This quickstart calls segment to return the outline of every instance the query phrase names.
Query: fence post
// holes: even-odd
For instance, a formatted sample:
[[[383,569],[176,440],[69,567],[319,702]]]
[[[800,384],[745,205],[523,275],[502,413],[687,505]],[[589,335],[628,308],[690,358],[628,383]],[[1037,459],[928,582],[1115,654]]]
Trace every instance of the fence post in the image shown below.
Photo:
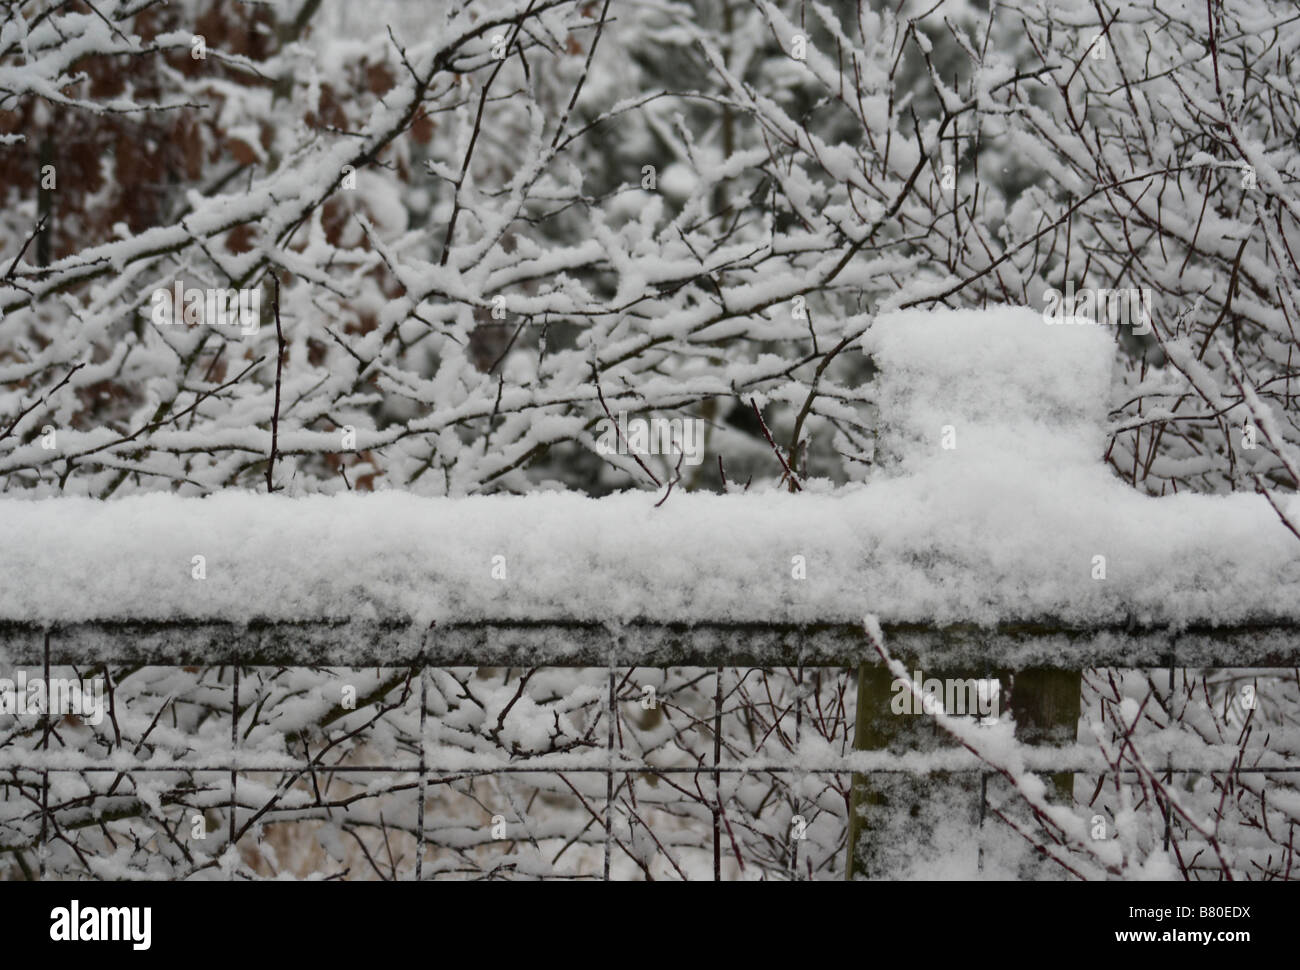
[[[232,657],[232,684],[231,707],[232,714],[231,731],[231,750],[232,768],[230,772],[229,837],[230,844],[237,851],[237,785],[238,771],[235,766],[239,756],[239,700],[240,672],[238,652],[236,651]],[[233,871],[229,879],[234,878]]]
[[[425,831],[425,819],[427,788],[427,670],[421,656],[419,672],[420,682],[419,701],[420,705],[419,720],[419,775],[417,801],[417,845],[415,865],[415,881],[419,882],[423,881],[423,860],[426,846]]]
[[[888,671],[881,667],[865,664],[858,667],[855,733],[853,750],[877,750],[886,747],[888,742],[887,732],[880,713],[888,699]],[[850,880],[869,871],[867,854],[861,845],[864,828],[863,815],[884,807],[884,794],[870,785],[869,775],[856,773],[851,776],[851,786],[847,852],[846,879]]]
[[[1011,675],[1010,707],[1015,721],[1017,739],[1022,743],[1034,745],[1067,745],[1076,742],[1081,699],[1082,671],[1034,668],[1022,670]],[[1072,803],[1074,775],[1071,771],[1051,774],[1051,781],[1060,800],[1067,805]],[[1008,681],[1004,674],[1003,683]]]
[[[926,777],[856,773],[852,776],[846,878],[891,876],[902,852],[913,862],[919,841],[932,829],[935,813],[957,809],[953,818],[960,823],[963,806],[979,803],[966,795],[974,786],[939,772]],[[1082,680],[1082,671],[1035,668],[1013,672],[1003,671],[999,677],[1004,689],[1010,684],[1010,706],[1020,743],[1035,745],[1069,745],[1077,739]],[[926,751],[944,747],[941,733],[927,716],[896,715],[891,707],[896,693],[891,687],[893,675],[884,667],[863,664],[859,669],[854,750]],[[1059,800],[1066,805],[1073,803],[1073,772],[1059,772],[1049,778]],[[972,676],[948,672],[934,675],[942,679]]]
[[[47,754],[42,760],[47,763],[43,765],[41,797],[41,823],[38,853],[39,879],[44,882],[46,875],[48,845],[48,830],[50,822],[49,807],[49,798],[50,780],[47,760],[51,727],[50,705],[47,701],[42,719],[42,731],[41,750]],[[50,631],[46,629],[44,639],[43,664],[43,676],[47,691],[50,683]]]
[[[900,772],[856,773],[852,775],[846,878],[895,878],[924,859],[936,828],[944,824],[966,822],[975,833],[979,820],[979,774],[955,776],[949,772],[935,772],[924,775]],[[859,666],[854,751],[929,752],[956,745],[921,708],[910,694],[893,688],[895,678],[888,668],[871,663]],[[963,680],[985,676],[984,672],[934,672],[935,678]],[[900,714],[894,710],[895,698],[905,697],[905,711]]]
[[[620,645],[616,639],[611,638],[609,646],[606,707],[607,727],[606,764],[606,793],[604,817],[603,881],[609,882],[611,878],[611,870],[614,841],[613,820],[615,797],[614,775],[615,743],[618,712],[615,662],[617,649]]]

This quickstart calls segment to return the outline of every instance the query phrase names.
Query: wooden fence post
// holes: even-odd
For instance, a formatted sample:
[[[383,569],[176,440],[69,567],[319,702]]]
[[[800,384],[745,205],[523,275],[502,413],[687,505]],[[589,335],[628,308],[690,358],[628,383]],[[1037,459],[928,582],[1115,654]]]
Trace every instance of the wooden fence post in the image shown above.
[[[978,778],[936,772],[926,776],[876,773],[852,775],[846,877],[889,878],[899,867],[914,863],[937,822],[950,821],[960,825],[965,815],[974,828],[978,823]],[[1008,693],[1018,741],[1033,745],[1067,745],[1076,741],[1080,707],[1082,677],[1081,671],[1037,668],[999,674],[1003,691]],[[925,714],[899,715],[892,710],[894,677],[888,669],[873,664],[859,667],[854,750],[933,751],[953,744]],[[1062,772],[1049,776],[1056,798],[1065,805],[1072,804],[1074,773]],[[933,675],[942,680],[963,680],[979,674],[947,672]]]
[[[1010,707],[1016,724],[1016,738],[1025,744],[1044,745],[1067,745],[1077,741],[1077,726],[1080,714],[1082,671],[1035,668],[1018,671],[1011,675]],[[1074,773],[1061,771],[1050,776],[1060,802],[1067,805],[1072,802]]]
[[[846,878],[892,878],[925,862],[937,826],[967,823],[973,832],[979,823],[979,776],[946,772],[924,774],[872,772],[852,775]],[[896,753],[933,751],[954,747],[954,742],[932,719],[921,711],[919,702],[909,696],[908,713],[896,713],[893,703],[904,691],[893,687],[895,676],[882,665],[866,664],[859,666],[854,750],[889,750]],[[983,673],[947,671],[932,675],[941,679],[963,680],[983,677]]]

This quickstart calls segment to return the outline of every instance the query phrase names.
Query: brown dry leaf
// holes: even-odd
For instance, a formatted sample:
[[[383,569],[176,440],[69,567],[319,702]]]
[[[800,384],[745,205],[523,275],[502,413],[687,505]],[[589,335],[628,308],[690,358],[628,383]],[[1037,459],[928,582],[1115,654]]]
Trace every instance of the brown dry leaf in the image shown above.
[[[255,236],[252,226],[247,223],[233,228],[226,235],[226,247],[228,251],[234,254],[246,253],[252,249]]]
[[[393,87],[396,78],[385,64],[378,64],[366,67],[366,74],[367,86],[371,93],[381,96]]]
[[[245,165],[253,164],[258,160],[258,156],[254,149],[240,138],[230,138],[227,142],[227,147],[233,158],[239,163]]]
[[[420,144],[428,144],[431,140],[437,124],[427,115],[422,111],[413,121],[410,129],[412,137]]]

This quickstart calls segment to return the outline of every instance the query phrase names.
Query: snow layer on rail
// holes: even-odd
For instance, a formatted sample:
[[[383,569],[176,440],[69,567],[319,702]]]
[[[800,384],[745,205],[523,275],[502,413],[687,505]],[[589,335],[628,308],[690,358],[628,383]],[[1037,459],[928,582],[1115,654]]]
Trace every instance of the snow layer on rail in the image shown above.
[[[432,499],[394,492],[298,497],[230,492],[199,499],[152,493],[106,502],[78,498],[0,501],[0,621],[405,619],[421,623],[486,620],[854,622],[870,611],[887,623],[1015,622],[1049,618],[1082,625],[1122,622],[1185,624],[1300,621],[1300,545],[1263,498],[1255,495],[1146,497],[1123,486],[1101,464],[1113,340],[1097,326],[1047,324],[1030,310],[893,314],[878,320],[864,343],[879,368],[882,473],[870,484],[835,490],[719,495],[675,492],[658,508],[656,493],[632,492],[595,499],[567,493]],[[1283,508],[1300,519],[1294,497]]]

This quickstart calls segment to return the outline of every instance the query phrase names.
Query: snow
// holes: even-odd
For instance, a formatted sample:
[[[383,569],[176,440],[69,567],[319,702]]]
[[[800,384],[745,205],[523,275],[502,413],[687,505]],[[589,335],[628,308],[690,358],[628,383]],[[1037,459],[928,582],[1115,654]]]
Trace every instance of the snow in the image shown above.
[[[1026,308],[1004,308],[988,311],[900,311],[877,320],[864,342],[881,371],[876,399],[886,426],[883,449],[919,473],[960,464],[964,474],[983,467],[1006,478],[1064,463],[1081,476],[1089,469],[1099,478],[1106,474],[1102,465],[1114,345],[1106,328],[1081,323],[1049,324],[1038,314]],[[957,447],[942,448],[942,430],[951,425]]]
[[[1113,341],[1103,327],[1048,325],[1032,310],[1002,308],[988,311],[899,312],[877,319],[864,344],[879,365],[882,470],[866,485],[791,493],[775,490],[723,495],[675,491],[658,508],[659,492],[628,492],[596,499],[573,493],[431,498],[395,492],[289,496],[230,491],[199,498],[147,493],[109,502],[66,498],[0,501],[0,620],[43,623],[122,619],[247,621],[393,618],[425,624],[480,621],[857,622],[868,611],[887,623],[1013,622],[1052,619],[1068,623],[1217,624],[1300,621],[1300,545],[1263,498],[1255,495],[1146,497],[1113,478],[1102,463]],[[195,556],[204,556],[204,578],[195,578]]]

